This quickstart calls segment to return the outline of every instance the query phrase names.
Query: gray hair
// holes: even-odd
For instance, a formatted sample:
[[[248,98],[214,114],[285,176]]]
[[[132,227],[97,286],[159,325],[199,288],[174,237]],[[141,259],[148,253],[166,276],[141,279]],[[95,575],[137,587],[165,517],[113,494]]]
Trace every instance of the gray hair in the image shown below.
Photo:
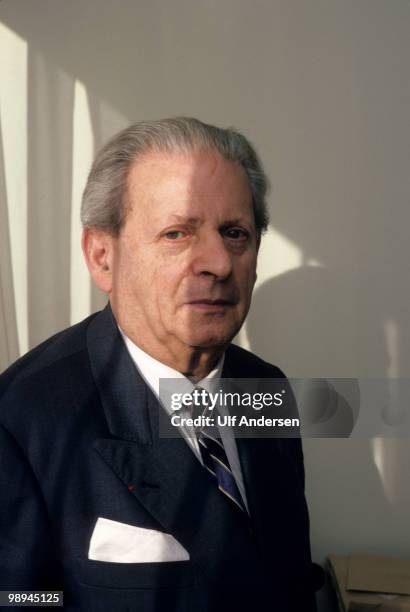
[[[151,151],[166,152],[191,151],[195,149],[216,150],[227,160],[240,163],[248,175],[252,198],[256,229],[259,237],[267,228],[269,220],[265,198],[268,186],[268,182],[261,163],[251,143],[241,134],[233,128],[223,129],[202,122],[194,118],[179,117],[150,121],[142,121],[130,126],[117,134],[99,151],[92,166],[83,195],[81,211],[81,220],[84,227],[97,227],[118,236],[126,215],[126,188],[128,175],[133,162],[139,157]]]

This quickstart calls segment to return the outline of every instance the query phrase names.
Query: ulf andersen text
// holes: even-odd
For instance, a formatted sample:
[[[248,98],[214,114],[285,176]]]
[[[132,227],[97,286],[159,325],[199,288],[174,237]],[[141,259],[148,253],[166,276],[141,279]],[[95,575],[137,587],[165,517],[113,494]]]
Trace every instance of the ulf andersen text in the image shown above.
[[[190,417],[184,417],[178,414],[174,414],[171,418],[171,424],[176,427],[188,427],[201,428],[218,426],[219,427],[299,427],[300,423],[298,418],[269,418],[264,416],[254,417],[231,415],[218,415],[215,417],[201,415],[194,418]]]

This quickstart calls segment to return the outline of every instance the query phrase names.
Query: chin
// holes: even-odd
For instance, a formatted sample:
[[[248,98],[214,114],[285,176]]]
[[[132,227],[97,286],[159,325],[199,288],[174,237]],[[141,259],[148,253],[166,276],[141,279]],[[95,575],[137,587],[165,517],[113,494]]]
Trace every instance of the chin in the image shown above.
[[[200,332],[197,330],[192,330],[192,333],[186,334],[184,340],[190,346],[200,348],[214,348],[223,347],[229,344],[237,332],[236,327],[235,329],[223,330],[204,330]]]

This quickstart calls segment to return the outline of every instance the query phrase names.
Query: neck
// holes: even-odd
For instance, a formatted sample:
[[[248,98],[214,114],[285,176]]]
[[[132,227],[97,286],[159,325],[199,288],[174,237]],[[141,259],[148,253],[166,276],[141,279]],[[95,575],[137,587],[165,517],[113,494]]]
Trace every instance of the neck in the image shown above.
[[[196,347],[189,347],[185,350],[172,351],[168,346],[165,350],[162,346],[160,351],[153,350],[153,347],[138,341],[138,339],[128,336],[133,342],[152,357],[163,363],[169,367],[181,373],[195,382],[205,378],[216,366],[224,351],[224,348],[218,347],[218,349],[212,348],[205,349]]]
[[[195,383],[206,377],[216,366],[224,351],[224,348],[219,348],[218,351],[206,352],[203,351],[192,354],[189,360],[188,359],[186,368],[178,371],[182,372],[187,377],[191,379],[191,381]]]

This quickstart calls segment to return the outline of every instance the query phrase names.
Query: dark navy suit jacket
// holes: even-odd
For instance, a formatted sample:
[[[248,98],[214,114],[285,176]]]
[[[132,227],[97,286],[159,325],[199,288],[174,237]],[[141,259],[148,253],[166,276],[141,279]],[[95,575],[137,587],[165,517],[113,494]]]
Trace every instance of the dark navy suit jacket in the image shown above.
[[[251,516],[250,523],[219,490],[183,439],[161,439],[158,434],[159,404],[131,361],[109,307],[50,339],[13,364],[0,378],[0,590],[64,589],[65,610],[171,612],[232,612],[268,610],[278,612],[311,612],[316,609],[313,594],[308,515],[304,495],[304,471],[300,439],[237,439],[237,444]],[[114,563],[87,559],[90,539],[98,517],[172,534],[189,552],[189,561],[145,563]],[[283,377],[282,371],[232,344],[226,353],[223,377]]]

